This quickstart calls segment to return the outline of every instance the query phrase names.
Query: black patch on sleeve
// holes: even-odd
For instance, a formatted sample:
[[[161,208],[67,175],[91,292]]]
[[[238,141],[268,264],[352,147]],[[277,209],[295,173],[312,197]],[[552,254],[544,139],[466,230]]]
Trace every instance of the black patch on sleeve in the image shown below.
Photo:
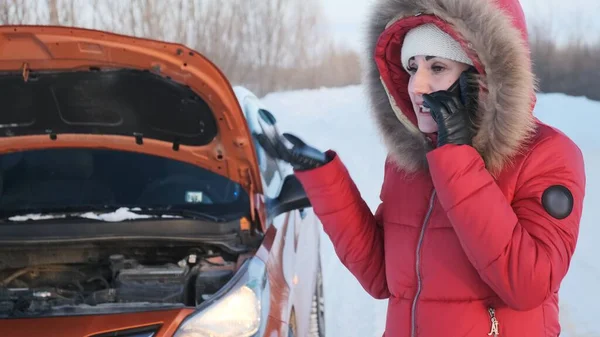
[[[560,185],[554,185],[547,188],[544,192],[542,196],[542,204],[545,210],[553,217],[557,219],[563,219],[569,216],[572,212],[574,203],[573,196],[569,189],[564,186]]]

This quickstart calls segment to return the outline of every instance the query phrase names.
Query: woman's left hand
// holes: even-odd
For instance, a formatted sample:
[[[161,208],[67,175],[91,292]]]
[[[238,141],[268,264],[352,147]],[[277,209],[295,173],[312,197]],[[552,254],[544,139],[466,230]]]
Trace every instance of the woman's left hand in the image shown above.
[[[438,147],[448,144],[465,145],[472,145],[473,131],[473,118],[476,107],[476,96],[478,92],[476,86],[472,85],[473,80],[469,77],[473,75],[468,71],[464,71],[457,81],[447,90],[439,91],[423,95],[424,102],[430,109],[433,118],[436,122],[438,126]]]

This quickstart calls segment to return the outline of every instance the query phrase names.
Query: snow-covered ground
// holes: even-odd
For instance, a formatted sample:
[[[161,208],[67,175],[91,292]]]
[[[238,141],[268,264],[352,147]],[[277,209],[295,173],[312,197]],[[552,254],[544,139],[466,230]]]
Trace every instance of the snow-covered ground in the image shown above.
[[[379,191],[383,178],[383,169],[385,150],[367,108],[366,96],[361,86],[268,94],[262,100],[277,117],[281,132],[295,132],[308,143],[322,149],[333,149],[337,151],[348,168],[362,195],[373,211],[377,208]],[[600,228],[594,220],[600,216],[600,146],[591,141],[597,137],[597,127],[600,122],[600,103],[591,101],[584,98],[570,97],[560,94],[541,94],[534,114],[543,121],[557,127],[577,142],[584,152],[587,176],[587,192],[578,246],[568,275],[561,288],[561,320],[564,337],[585,337],[600,336],[600,327],[597,323],[600,312],[600,245],[596,244],[600,236]],[[380,337],[384,329],[387,301],[371,299],[339,261],[327,236],[323,232],[322,239],[326,301],[329,309],[326,314],[327,326],[327,336],[335,337],[350,336],[369,336]]]

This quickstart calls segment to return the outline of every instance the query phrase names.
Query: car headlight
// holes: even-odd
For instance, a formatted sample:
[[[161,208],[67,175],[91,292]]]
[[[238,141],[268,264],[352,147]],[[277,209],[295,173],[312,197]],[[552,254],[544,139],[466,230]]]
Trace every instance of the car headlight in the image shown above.
[[[268,303],[268,281],[265,263],[256,256],[247,261],[237,274],[217,293],[210,299],[201,304],[197,312],[188,317],[178,329],[174,337],[247,337],[255,335],[261,328],[261,313]]]

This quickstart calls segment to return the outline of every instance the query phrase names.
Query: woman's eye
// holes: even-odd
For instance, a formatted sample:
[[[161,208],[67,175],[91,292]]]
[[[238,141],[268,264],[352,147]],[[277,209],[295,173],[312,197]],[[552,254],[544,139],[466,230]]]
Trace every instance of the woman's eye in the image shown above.
[[[435,65],[430,68],[436,73],[438,73],[444,70],[445,68],[443,66]]]
[[[413,65],[409,65],[407,68],[407,70],[409,73],[413,73],[416,72],[417,68]]]

